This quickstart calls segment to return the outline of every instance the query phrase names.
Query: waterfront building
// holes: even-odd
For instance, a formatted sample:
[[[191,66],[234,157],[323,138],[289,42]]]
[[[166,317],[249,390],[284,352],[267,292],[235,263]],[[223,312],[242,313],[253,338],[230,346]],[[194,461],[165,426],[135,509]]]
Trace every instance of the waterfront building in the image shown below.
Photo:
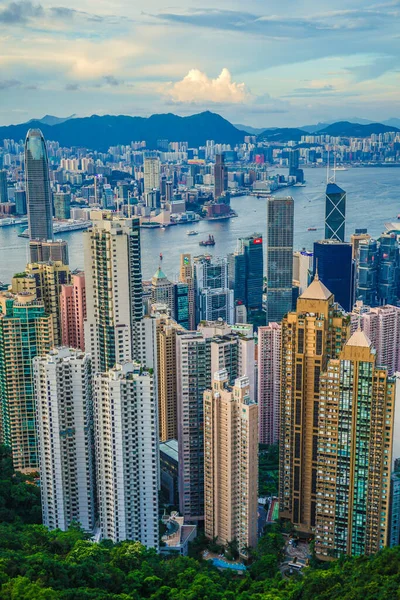
[[[86,295],[85,276],[84,272],[73,272],[70,284],[65,284],[61,286],[60,302],[61,318],[62,345],[83,350],[85,349],[84,334],[84,321],[86,318]]]
[[[46,314],[43,302],[38,300],[35,294],[28,291],[16,295],[6,292],[0,293],[0,395],[1,417],[1,442],[11,449],[14,468],[19,471],[28,472],[38,471],[36,424],[36,407],[33,380],[32,361],[35,356],[48,353],[54,345],[53,334],[53,316]]]
[[[54,215],[56,219],[71,219],[71,212],[70,208],[71,200],[71,194],[68,192],[56,192],[53,194],[54,210]]]
[[[138,541],[148,548],[159,548],[158,508],[159,466],[157,394],[154,376],[136,363],[126,362],[122,365],[117,365],[106,373],[97,373],[94,377],[94,388],[93,401],[98,513],[102,539],[108,539],[116,543],[126,540]]]
[[[298,299],[296,311],[290,313],[282,320],[281,339],[282,348],[280,370],[281,376],[280,399],[280,429],[279,500],[281,516],[288,519],[300,530],[309,533],[315,527],[317,498],[316,492],[317,468],[318,424],[319,404],[319,379],[329,359],[337,358],[350,333],[349,319],[334,301],[334,296],[319,279],[317,273],[313,281]]]
[[[352,257],[352,248],[351,244],[339,241],[335,239],[326,239],[314,243],[314,257],[313,268],[314,274],[318,271],[319,278],[324,285],[332,292],[337,302],[348,312],[352,310],[354,301],[354,263]]]
[[[146,199],[148,194],[154,190],[159,190],[160,186],[160,159],[156,156],[144,156],[144,195]]]
[[[79,523],[85,531],[92,532],[95,525],[95,478],[93,432],[91,358],[81,351],[62,347],[50,351],[47,355],[34,357],[33,362],[34,384],[37,415],[37,430],[40,483],[42,506],[43,524],[50,529],[59,529],[66,531],[73,522]]]
[[[53,321],[54,346],[60,345],[62,340],[61,325],[61,312],[60,297],[62,286],[71,282],[71,275],[69,267],[58,260],[57,262],[39,263],[27,264],[25,272],[17,274],[13,277],[12,282],[11,291],[16,294],[27,291],[35,293],[38,300],[43,301],[46,314],[52,315]]]
[[[280,396],[280,374],[281,352],[281,326],[277,323],[270,323],[269,326],[258,327],[258,352],[257,357],[258,379],[259,436],[259,442],[263,444],[277,444],[279,440]]]
[[[25,174],[29,230],[30,240],[53,240],[52,205],[47,152],[46,145],[42,132],[37,129],[29,129],[25,141]],[[35,259],[31,257],[33,263]]]
[[[215,156],[214,175],[214,198],[217,202],[224,194],[228,188],[228,169],[225,163],[225,159],[223,154],[218,154]]]
[[[1,204],[9,202],[8,195],[7,172],[8,171],[0,169],[0,202]]]
[[[92,211],[91,216],[94,225],[83,234],[84,240],[84,256],[86,291],[87,317],[85,323],[85,349],[91,354],[95,371],[107,371],[115,365],[137,356],[138,336],[136,330],[143,315],[140,237],[140,228],[139,219],[126,219],[105,211]]]
[[[205,534],[211,540],[217,538],[217,542],[225,546],[230,542],[236,540],[240,556],[247,557],[249,547],[256,547],[257,541],[258,499],[258,409],[255,400],[251,397],[248,378],[244,376],[236,379],[233,388],[229,383],[229,374],[224,368],[214,374],[211,389],[204,391],[204,480]]]
[[[317,416],[317,459],[315,548],[318,558],[327,559],[347,555],[356,556],[374,554],[388,544],[393,422],[395,395],[395,380],[388,377],[387,369],[376,366],[375,352],[364,332],[358,330],[349,339],[338,358],[329,360],[326,371],[320,377],[319,410]]]
[[[346,200],[346,192],[342,189],[334,182],[328,182],[326,189],[325,200],[325,240],[336,240],[344,243],[345,237]]]
[[[15,204],[15,210],[17,215],[22,216],[23,216],[27,214],[27,207],[26,194],[25,190],[15,190],[14,196]]]
[[[275,197],[267,197],[267,236],[266,253],[267,275],[267,322],[280,322],[284,316],[292,309],[293,258],[294,201],[291,197],[280,198]]]
[[[180,254],[180,266],[179,281],[182,283],[187,284],[188,288],[188,325],[188,330],[194,330],[196,326],[196,292],[193,269],[192,262],[190,254]]]

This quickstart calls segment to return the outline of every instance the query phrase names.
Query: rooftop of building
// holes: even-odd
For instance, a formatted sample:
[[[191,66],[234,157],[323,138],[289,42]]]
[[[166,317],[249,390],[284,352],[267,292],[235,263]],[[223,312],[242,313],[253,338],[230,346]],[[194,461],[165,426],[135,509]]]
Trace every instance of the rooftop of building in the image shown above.
[[[318,273],[316,273],[312,282],[306,289],[299,297],[300,299],[321,300],[327,300],[332,297],[332,294],[319,278]]]
[[[159,446],[160,452],[166,455],[170,458],[177,462],[178,462],[178,441],[174,439],[169,440],[164,442],[161,442]]]
[[[342,194],[346,192],[335,183],[333,182],[327,183],[326,194]]]
[[[367,347],[367,348],[371,347],[371,342],[364,332],[363,331],[359,329],[359,330],[355,331],[346,343],[346,346],[355,347]]]
[[[162,272],[161,266],[159,266],[152,279],[156,279],[158,280],[163,279],[167,279],[167,277],[163,271]]]

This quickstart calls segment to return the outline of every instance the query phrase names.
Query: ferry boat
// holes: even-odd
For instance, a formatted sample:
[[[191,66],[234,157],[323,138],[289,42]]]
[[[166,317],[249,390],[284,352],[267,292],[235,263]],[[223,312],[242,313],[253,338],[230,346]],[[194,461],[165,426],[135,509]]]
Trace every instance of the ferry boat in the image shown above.
[[[204,241],[200,241],[199,244],[201,246],[214,246],[215,244],[214,236],[210,235],[209,235],[208,239]]]
[[[341,166],[334,167],[333,170],[334,171],[347,171],[348,169],[344,166],[341,165]]]
[[[315,231],[318,229],[315,227],[310,227],[309,226],[308,231]]]
[[[188,231],[187,230],[187,235],[189,236],[193,236],[198,235],[198,231],[192,230]]]
[[[306,187],[306,184],[304,183],[298,182],[294,184],[293,187]]]

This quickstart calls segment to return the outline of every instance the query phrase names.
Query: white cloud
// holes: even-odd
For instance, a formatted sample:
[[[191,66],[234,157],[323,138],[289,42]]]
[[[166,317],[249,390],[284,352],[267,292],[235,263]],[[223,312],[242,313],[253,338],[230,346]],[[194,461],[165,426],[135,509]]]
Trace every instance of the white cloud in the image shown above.
[[[187,103],[200,103],[204,102],[223,103],[230,103],[235,104],[242,103],[249,99],[251,96],[244,83],[238,83],[234,82],[228,69],[224,68],[216,79],[208,78],[207,74],[197,69],[191,69],[183,79],[173,84],[169,84],[166,89],[168,96],[176,102]]]

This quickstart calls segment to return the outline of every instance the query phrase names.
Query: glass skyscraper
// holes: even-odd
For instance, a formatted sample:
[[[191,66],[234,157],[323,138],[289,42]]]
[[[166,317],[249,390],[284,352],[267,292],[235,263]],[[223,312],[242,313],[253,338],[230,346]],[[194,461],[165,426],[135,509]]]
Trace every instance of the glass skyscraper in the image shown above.
[[[262,311],[263,276],[263,240],[261,234],[255,234],[245,238],[239,238],[236,252],[228,256],[228,268],[229,286],[234,292],[234,299],[235,303],[242,303],[246,306],[248,313]]]
[[[352,248],[351,244],[331,239],[314,242],[314,263],[313,261],[314,275],[318,269],[319,278],[323,283],[334,295],[337,302],[347,311],[351,311],[353,306],[354,286],[354,272],[352,256]]]
[[[284,316],[292,309],[293,253],[294,202],[292,197],[279,198],[270,196],[267,200],[267,243],[266,248],[267,270],[267,322],[280,322]]]
[[[325,221],[325,239],[331,239],[341,241],[343,242],[345,238],[345,226],[346,204],[346,192],[333,182],[328,182],[326,190]]]
[[[30,129],[27,134],[25,145],[25,167],[26,189],[28,216],[30,239],[41,240],[53,240],[52,210],[52,201],[49,176],[47,151],[45,141],[42,132],[37,129]]]

